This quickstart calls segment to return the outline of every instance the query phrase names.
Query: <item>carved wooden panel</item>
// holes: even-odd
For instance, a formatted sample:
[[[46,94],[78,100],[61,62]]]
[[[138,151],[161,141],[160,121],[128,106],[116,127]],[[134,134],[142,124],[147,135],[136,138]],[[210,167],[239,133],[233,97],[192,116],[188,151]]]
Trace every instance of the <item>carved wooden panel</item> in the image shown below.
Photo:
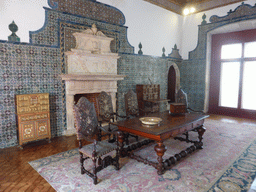
[[[49,100],[49,94],[47,93],[42,93],[38,94],[32,94],[16,95],[16,102],[18,125],[19,145],[21,145],[27,142],[42,139],[48,138],[49,140],[51,137],[50,121]]]
[[[40,112],[48,112],[49,110],[49,94],[47,93],[43,93],[41,94],[32,94],[16,95],[17,113],[18,115],[31,113]]]

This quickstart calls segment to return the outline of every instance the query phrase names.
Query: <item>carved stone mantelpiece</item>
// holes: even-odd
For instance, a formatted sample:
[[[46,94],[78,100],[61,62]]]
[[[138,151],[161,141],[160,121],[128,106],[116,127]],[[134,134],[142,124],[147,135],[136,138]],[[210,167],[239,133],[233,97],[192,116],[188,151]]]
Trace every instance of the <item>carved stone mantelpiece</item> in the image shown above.
[[[76,48],[70,50],[72,51],[65,52],[67,64],[67,68],[68,74],[117,74],[117,60],[119,57],[117,53],[111,53],[110,46],[111,41],[115,39],[107,37],[101,32],[97,30],[95,24],[93,24],[91,29],[84,30],[83,32],[77,33],[77,32],[73,34],[76,39]]]
[[[61,74],[62,80],[66,81],[66,93],[70,95],[80,94],[85,93],[98,93],[102,91],[108,92],[109,93],[113,92],[117,92],[117,82],[118,80],[122,80],[126,76],[120,75],[81,75],[67,74],[63,74],[62,76]]]
[[[95,25],[92,25],[92,28],[79,33],[74,33],[76,40],[76,48],[69,51],[65,52],[67,65],[68,67],[67,74],[62,74],[61,77],[63,81],[65,81],[66,92],[67,128],[65,135],[70,135],[75,134],[74,121],[73,107],[74,101],[74,95],[78,94],[99,93],[102,91],[104,91],[111,95],[114,110],[116,110],[116,104],[117,80],[123,80],[125,76],[121,75],[117,75],[117,60],[119,57],[117,53],[111,53],[110,44],[113,39],[105,36],[101,31],[98,31]]]
[[[72,51],[68,52],[65,53],[67,57],[66,61],[68,65],[67,70],[69,74],[117,74],[117,60],[119,57],[118,58],[117,54],[113,55],[105,54],[106,55],[89,53],[80,50],[76,50],[72,49]]]

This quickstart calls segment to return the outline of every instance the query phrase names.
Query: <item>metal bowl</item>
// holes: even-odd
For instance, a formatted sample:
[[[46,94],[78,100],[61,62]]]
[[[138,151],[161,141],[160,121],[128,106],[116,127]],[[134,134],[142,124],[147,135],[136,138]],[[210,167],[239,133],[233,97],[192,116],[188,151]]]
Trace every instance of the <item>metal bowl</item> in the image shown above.
[[[143,124],[148,125],[154,125],[158,124],[163,120],[161,118],[157,117],[143,117],[139,119]]]

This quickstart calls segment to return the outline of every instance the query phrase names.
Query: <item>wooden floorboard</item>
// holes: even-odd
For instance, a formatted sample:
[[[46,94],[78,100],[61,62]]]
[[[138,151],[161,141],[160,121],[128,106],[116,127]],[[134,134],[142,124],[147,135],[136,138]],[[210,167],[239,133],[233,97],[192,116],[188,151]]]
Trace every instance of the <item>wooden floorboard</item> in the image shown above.
[[[13,147],[0,150],[0,191],[8,192],[19,191],[29,191],[33,192],[38,191],[43,192],[51,191],[55,191],[48,182],[35,171],[28,163],[28,162],[59,153],[65,151],[73,149],[79,147],[75,136],[65,136],[61,137],[57,137],[52,139],[50,144],[46,140],[29,143],[23,146],[23,150],[17,147]]]
[[[52,139],[50,144],[45,140],[26,144],[22,150],[17,147],[13,147],[4,149],[0,149],[0,191],[7,192],[16,192],[20,191],[33,192],[50,192],[55,191],[48,182],[35,171],[28,163],[28,162],[52,155],[69,150],[73,149],[78,147],[78,143],[75,136],[64,136],[58,137]],[[214,115],[211,115],[209,118],[225,122],[233,123],[235,124],[240,123],[256,125],[256,121],[254,120],[230,117]]]

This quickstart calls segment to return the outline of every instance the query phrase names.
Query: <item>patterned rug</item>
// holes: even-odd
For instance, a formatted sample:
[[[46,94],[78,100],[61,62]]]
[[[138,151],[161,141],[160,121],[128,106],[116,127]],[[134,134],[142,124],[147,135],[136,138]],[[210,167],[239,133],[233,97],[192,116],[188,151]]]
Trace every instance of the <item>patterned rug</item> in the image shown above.
[[[157,191],[193,192],[208,191],[212,192],[215,191],[233,192],[238,191],[248,191],[256,175],[256,142],[255,138],[256,132],[256,126],[249,124],[237,124],[207,119],[205,123],[206,131],[204,135],[204,149],[196,151],[180,161],[169,170],[160,176],[156,173],[156,169],[152,167],[128,158],[122,158],[120,162],[120,170],[116,171],[113,166],[109,166],[98,173],[99,184],[94,185],[91,178],[86,175],[80,175],[79,155],[77,149],[72,150],[61,153],[34,161],[29,162],[32,167],[57,191],[61,192],[74,191],[78,192],[81,191],[106,191],[116,192],[122,191],[126,192]],[[164,143],[168,149],[163,157],[166,158],[192,145],[189,143],[171,139]],[[155,144],[137,151],[136,154],[156,161],[156,155],[153,148]],[[191,132],[191,138],[196,138],[197,134]],[[91,160],[87,160],[88,167],[92,166]]]

